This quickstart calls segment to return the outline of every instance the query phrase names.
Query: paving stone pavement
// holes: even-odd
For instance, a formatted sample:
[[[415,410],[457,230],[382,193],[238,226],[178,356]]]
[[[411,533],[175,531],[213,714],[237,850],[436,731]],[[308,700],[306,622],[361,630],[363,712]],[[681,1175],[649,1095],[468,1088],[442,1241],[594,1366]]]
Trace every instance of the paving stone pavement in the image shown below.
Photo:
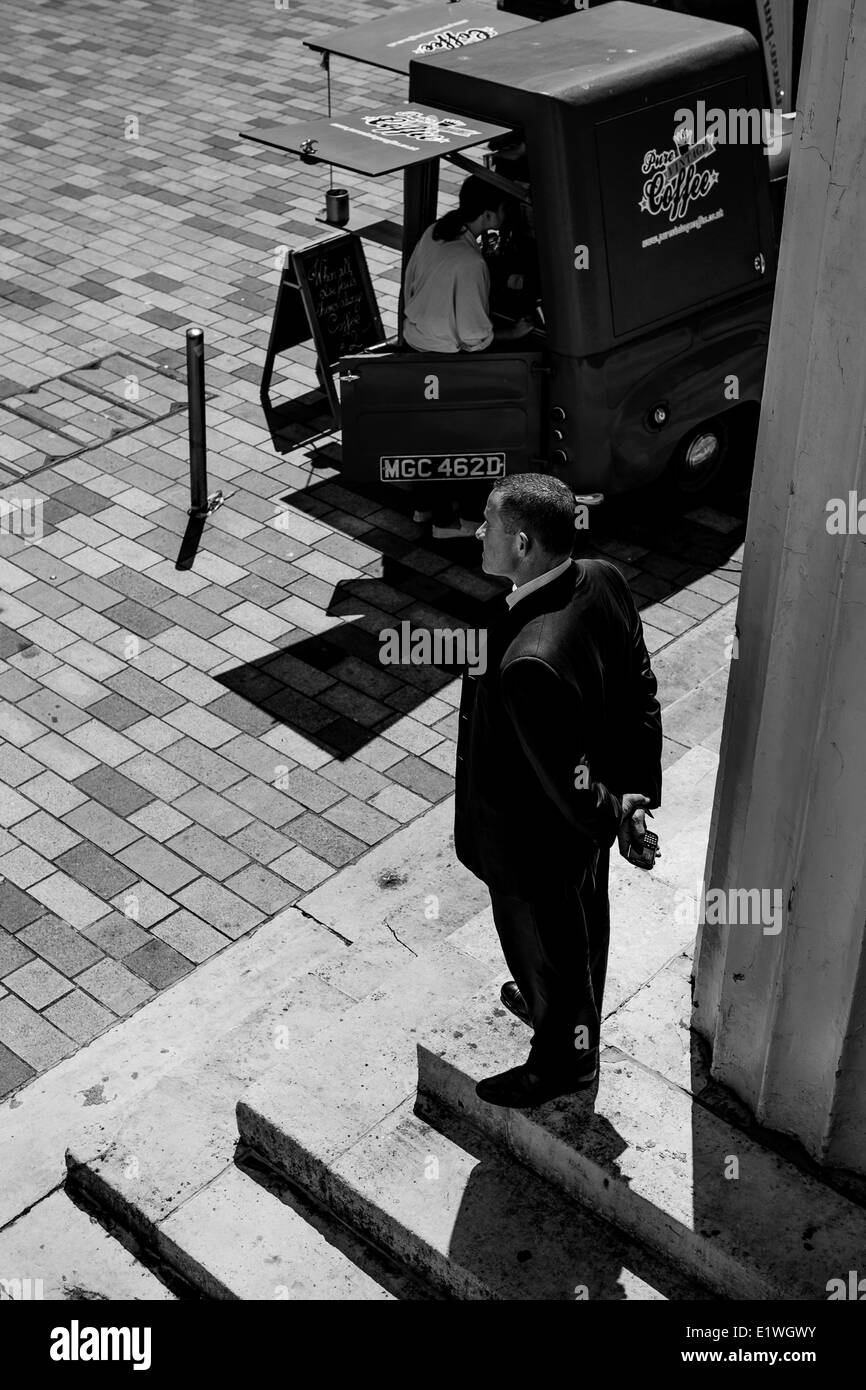
[[[0,218],[0,501],[40,505],[41,536],[26,530],[23,511],[0,510],[0,1095],[18,1088],[352,861],[451,792],[459,689],[453,670],[379,664],[379,634],[385,626],[482,624],[504,586],[481,575],[474,543],[436,546],[411,519],[407,493],[341,485],[338,440],[323,414],[308,346],[279,358],[272,395],[304,399],[305,418],[265,420],[258,387],[284,249],[316,236],[327,172],[285,160],[237,138],[255,120],[295,119],[327,111],[325,73],[300,40],[388,12],[388,0],[335,7],[159,0],[121,7],[103,0],[1,4],[5,62],[0,84],[4,194]],[[585,549],[616,560],[639,601],[667,703],[668,763],[696,744],[717,747],[724,691],[724,625],[714,619],[737,596],[744,517],[742,496],[727,507],[652,514],[627,505],[599,523]],[[208,521],[190,568],[176,567],[189,520],[183,333],[192,324],[206,331],[209,480],[228,500]],[[334,59],[332,98],[346,109],[404,93],[405,80]],[[397,254],[371,243],[366,249],[387,330],[394,330],[399,276]],[[400,217],[400,178],[366,186],[346,174],[357,211]]]

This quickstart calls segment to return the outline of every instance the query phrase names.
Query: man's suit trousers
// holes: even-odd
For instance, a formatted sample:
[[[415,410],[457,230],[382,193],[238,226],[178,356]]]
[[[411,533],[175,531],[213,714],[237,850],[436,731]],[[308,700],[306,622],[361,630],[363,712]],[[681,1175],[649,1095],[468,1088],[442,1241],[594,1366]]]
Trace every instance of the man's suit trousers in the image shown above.
[[[531,1013],[534,1032],[528,1064],[533,1073],[563,1075],[587,1065],[587,1052],[597,1050],[608,956],[610,925],[608,892],[609,848],[601,849],[580,884],[565,881],[540,883],[530,900],[490,890],[493,915],[505,959]]]

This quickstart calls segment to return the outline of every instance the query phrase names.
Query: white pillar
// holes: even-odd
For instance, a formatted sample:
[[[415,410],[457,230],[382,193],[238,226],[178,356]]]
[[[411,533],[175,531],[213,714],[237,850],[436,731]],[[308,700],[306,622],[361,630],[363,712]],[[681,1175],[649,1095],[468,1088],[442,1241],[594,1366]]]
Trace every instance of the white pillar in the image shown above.
[[[782,890],[783,925],[776,936],[757,925],[702,926],[699,935],[693,1024],[712,1046],[712,1074],[746,1102],[761,1124],[797,1137],[821,1163],[866,1172],[866,507],[866,0],[812,0],[807,34],[738,614],[738,655],[732,663],[706,871],[706,888]],[[828,502],[853,493],[863,501],[862,534],[829,534]]]

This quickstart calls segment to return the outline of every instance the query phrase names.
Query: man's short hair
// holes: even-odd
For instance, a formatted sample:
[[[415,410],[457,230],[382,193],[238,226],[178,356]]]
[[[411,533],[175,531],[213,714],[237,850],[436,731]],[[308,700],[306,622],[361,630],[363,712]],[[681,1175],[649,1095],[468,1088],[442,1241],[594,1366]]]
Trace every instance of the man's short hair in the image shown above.
[[[549,475],[534,473],[511,474],[495,483],[491,491],[491,497],[495,494],[500,498],[500,511],[505,531],[512,534],[522,530],[547,552],[553,555],[566,555],[571,553],[574,542],[575,498],[570,488],[561,480]]]

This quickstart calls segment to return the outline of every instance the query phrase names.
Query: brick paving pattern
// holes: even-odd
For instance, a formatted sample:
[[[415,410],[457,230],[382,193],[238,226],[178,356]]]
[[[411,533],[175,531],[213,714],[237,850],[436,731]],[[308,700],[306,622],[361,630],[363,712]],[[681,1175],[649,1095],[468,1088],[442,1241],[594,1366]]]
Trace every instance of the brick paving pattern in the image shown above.
[[[21,6],[2,0],[6,76],[0,78],[4,196],[0,219],[0,498],[42,501],[42,539],[0,525],[0,1095],[16,1089],[311,889],[451,792],[459,686],[452,671],[379,664],[379,633],[384,626],[480,624],[504,586],[481,575],[474,543],[436,546],[410,518],[406,493],[341,485],[338,441],[321,412],[310,347],[279,357],[271,395],[306,400],[307,420],[264,419],[258,389],[283,249],[316,237],[327,173],[240,141],[239,129],[326,111],[325,75],[301,39],[395,9],[384,0],[325,9],[152,0],[132,8],[91,0]],[[592,535],[593,548],[619,562],[643,609],[647,638],[678,697],[666,720],[668,762],[695,744],[716,745],[724,687],[718,631],[702,640],[701,627],[738,594],[743,508],[652,517],[627,506]],[[206,330],[209,482],[229,499],[208,521],[191,569],[177,568],[189,507],[183,330],[193,324]],[[334,59],[332,98],[346,108],[404,93],[405,80]],[[366,248],[387,330],[394,327],[399,278],[397,254],[372,244]],[[346,174],[357,210],[400,218],[401,179],[366,185]]]

